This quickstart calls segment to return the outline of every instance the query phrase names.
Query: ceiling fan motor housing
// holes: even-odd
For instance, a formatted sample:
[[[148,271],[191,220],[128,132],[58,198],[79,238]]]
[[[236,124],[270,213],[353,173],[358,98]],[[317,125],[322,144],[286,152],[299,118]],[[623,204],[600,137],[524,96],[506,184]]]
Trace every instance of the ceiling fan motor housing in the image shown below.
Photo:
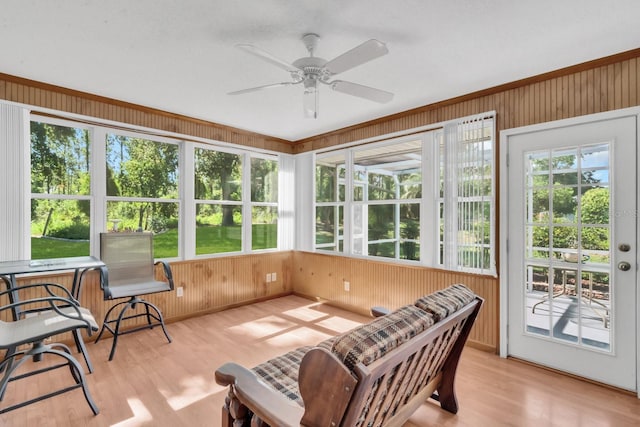
[[[303,57],[293,62],[294,66],[302,70],[302,79],[306,88],[310,85],[315,86],[317,81],[323,82],[327,82],[331,75],[323,66],[328,62],[325,59],[317,57]]]

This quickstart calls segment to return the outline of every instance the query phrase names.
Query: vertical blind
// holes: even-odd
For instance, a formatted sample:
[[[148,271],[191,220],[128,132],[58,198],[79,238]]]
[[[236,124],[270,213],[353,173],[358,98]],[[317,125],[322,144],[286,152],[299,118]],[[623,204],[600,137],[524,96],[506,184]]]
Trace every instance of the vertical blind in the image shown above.
[[[444,251],[442,263],[445,268],[464,271],[472,271],[483,274],[495,274],[495,233],[494,229],[495,205],[494,165],[495,127],[493,115],[484,115],[448,124],[444,127],[445,136],[442,145],[443,169],[441,176],[445,196],[442,217]]]
[[[29,202],[29,198],[22,196],[31,193],[29,177],[29,145],[22,143],[29,138],[29,111],[17,106],[0,103],[0,157],[3,161],[3,165],[0,169],[0,192],[3,202],[0,206],[0,232],[4,241],[11,244],[0,244],[0,260],[12,260],[29,259],[30,243],[23,237],[29,235]]]

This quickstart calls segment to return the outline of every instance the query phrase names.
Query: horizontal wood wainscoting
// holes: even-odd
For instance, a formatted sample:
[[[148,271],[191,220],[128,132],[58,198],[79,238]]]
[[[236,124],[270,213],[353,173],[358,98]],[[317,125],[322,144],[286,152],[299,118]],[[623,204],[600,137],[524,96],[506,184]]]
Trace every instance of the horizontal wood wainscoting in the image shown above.
[[[293,256],[292,280],[294,292],[302,296],[317,298],[333,305],[363,314],[368,314],[371,306],[383,306],[394,309],[413,302],[417,298],[456,283],[463,283],[484,299],[485,303],[471,332],[468,343],[483,350],[497,351],[499,339],[499,286],[498,279],[493,277],[459,273],[429,268],[399,265],[392,263],[305,252],[295,252]],[[344,281],[350,281],[350,291],[344,291]]]
[[[247,255],[191,260],[171,263],[175,287],[183,287],[185,296],[178,298],[175,291],[146,295],[143,297],[159,307],[168,323],[199,315],[210,313],[275,297],[292,293],[291,271],[293,252],[287,251]],[[90,272],[84,279],[80,299],[81,305],[90,309],[100,325],[107,310],[119,300],[105,301],[99,285],[99,276],[97,272]],[[72,284],[72,274],[50,274],[18,279],[20,283],[35,283],[50,282],[59,283],[70,289]],[[266,274],[276,272],[276,281],[266,284]],[[67,342],[71,340],[71,334],[53,338]],[[0,313],[0,319],[8,320],[10,315],[9,311]],[[131,320],[126,326],[136,325],[135,321]],[[9,301],[0,301],[1,306]],[[158,281],[163,279],[158,275]]]

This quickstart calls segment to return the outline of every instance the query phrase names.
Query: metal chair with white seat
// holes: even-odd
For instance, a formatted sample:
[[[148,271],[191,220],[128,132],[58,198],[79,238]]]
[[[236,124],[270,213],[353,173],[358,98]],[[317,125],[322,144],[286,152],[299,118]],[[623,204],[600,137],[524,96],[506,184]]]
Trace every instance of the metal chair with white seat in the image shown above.
[[[14,309],[18,306],[43,308],[38,314],[8,322],[0,320],[0,349],[6,350],[5,356],[0,362],[0,372],[4,373],[0,381],[0,401],[4,400],[8,385],[12,382],[60,368],[69,367],[75,384],[4,408],[0,407],[0,414],[82,387],[85,398],[93,413],[97,415],[99,411],[92,399],[85,380],[84,372],[77,360],[72,356],[69,347],[61,343],[46,343],[45,341],[54,336],[68,332],[74,332],[80,329],[86,329],[89,335],[98,329],[98,325],[89,310],[79,306],[78,301],[72,298],[68,290],[59,284],[49,283],[22,285],[21,290],[41,288],[45,291],[45,296],[17,301],[0,307],[0,312]],[[18,369],[28,361],[41,362],[46,355],[61,357],[65,362],[53,365],[49,364],[42,368],[18,374]],[[0,292],[0,297],[4,297],[10,292],[15,292],[16,288]],[[19,351],[20,346],[26,345],[30,347]]]
[[[113,334],[113,341],[109,359],[113,360],[119,336],[145,329],[150,329],[156,326],[160,326],[170,344],[172,340],[166,329],[162,312],[153,304],[139,296],[173,290],[174,284],[170,267],[166,261],[155,261],[153,253],[153,234],[144,232],[115,233],[100,233],[101,257],[106,266],[101,278],[101,284],[105,300],[128,298],[128,300],[117,303],[107,311],[101,330],[95,342],[99,341],[106,329]],[[126,330],[122,330],[122,321],[144,317],[147,322]],[[161,265],[165,277],[165,281],[156,280],[155,271],[155,265]],[[136,311],[138,305],[144,307],[144,312]],[[111,316],[117,308],[121,308],[117,316]],[[134,314],[126,315],[130,309]]]

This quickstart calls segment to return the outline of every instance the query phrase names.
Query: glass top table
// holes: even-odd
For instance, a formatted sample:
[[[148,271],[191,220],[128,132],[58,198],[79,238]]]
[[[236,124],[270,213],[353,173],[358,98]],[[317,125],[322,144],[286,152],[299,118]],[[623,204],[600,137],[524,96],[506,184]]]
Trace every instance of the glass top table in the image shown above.
[[[105,277],[104,272],[106,268],[104,262],[97,258],[92,256],[83,256],[79,257],[57,258],[48,259],[5,261],[0,261],[0,279],[3,280],[9,289],[14,289],[18,287],[16,277],[17,275],[60,271],[70,270],[74,271],[71,293],[75,299],[79,299],[80,289],[81,282],[85,272],[96,269],[100,271],[101,280]]]
[[[4,261],[0,261],[0,275],[6,276],[20,274],[25,274],[41,272],[48,272],[66,270],[73,270],[103,267],[105,264],[97,258],[92,256],[82,256],[80,257],[59,258],[30,260]]]

